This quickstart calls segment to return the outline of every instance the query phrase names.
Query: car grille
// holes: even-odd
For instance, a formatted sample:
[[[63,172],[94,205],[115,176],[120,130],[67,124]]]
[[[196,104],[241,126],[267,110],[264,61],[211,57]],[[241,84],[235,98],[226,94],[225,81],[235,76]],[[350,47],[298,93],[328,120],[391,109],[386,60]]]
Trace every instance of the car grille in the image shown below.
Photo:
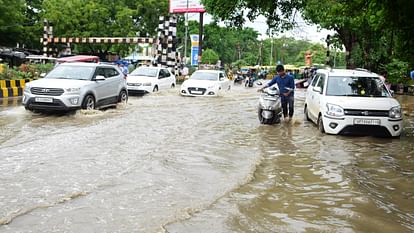
[[[30,90],[32,94],[39,95],[55,96],[59,96],[63,94],[64,92],[64,90],[60,88],[50,88],[36,87],[32,87]]]
[[[206,88],[201,88],[189,87],[188,90],[190,94],[197,95],[204,95],[205,91],[206,93]]]
[[[389,115],[389,111],[379,110],[361,110],[349,109],[345,109],[344,112],[345,115],[354,116],[369,116],[384,117],[388,117]]]
[[[390,137],[391,135],[387,128],[383,126],[365,125],[349,125],[342,129],[339,133],[339,134],[344,135],[364,136],[370,135],[374,136],[385,137]]]
[[[128,86],[140,86],[143,84],[139,83],[127,83]]]

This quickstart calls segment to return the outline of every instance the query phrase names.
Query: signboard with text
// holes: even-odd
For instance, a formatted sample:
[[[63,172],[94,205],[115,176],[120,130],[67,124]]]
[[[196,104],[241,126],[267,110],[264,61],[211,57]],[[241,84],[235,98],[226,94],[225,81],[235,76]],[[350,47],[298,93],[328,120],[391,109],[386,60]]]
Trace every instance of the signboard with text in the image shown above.
[[[187,13],[185,12],[196,13],[205,12],[204,6],[201,4],[201,0],[169,0],[169,13]]]
[[[198,64],[198,60],[199,42],[199,35],[195,34],[191,34],[193,35],[190,35],[191,43],[191,65],[193,66],[197,66]]]

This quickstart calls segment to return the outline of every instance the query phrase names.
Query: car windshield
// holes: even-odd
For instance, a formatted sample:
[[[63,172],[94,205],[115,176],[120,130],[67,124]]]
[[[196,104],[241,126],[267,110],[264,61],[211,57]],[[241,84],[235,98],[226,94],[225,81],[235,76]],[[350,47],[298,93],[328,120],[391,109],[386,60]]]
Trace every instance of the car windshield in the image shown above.
[[[83,66],[66,66],[60,65],[55,67],[52,71],[45,76],[45,78],[56,79],[64,79],[83,80],[91,80],[91,76],[92,77],[95,70],[95,67]]]
[[[330,77],[328,81],[327,86],[326,95],[333,96],[348,96],[371,97],[386,97],[390,96],[390,95],[381,79],[377,77]]]
[[[190,79],[195,80],[203,80],[212,81],[216,81],[218,80],[218,76],[217,73],[203,72],[195,72],[191,75]]]
[[[132,76],[139,76],[156,77],[157,75],[157,69],[150,68],[146,67],[140,67],[134,70],[134,71],[129,74]]]

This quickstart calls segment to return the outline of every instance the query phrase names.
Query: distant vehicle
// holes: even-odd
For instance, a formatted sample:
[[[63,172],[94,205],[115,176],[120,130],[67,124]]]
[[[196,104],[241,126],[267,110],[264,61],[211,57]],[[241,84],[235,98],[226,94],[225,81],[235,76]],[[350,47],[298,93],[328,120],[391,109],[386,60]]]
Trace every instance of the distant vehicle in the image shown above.
[[[60,64],[60,63],[71,62],[85,62],[94,63],[98,63],[100,60],[98,56],[80,55],[76,55],[74,56],[70,56],[59,58],[55,61]]]
[[[30,55],[25,58],[30,62],[28,63],[35,64],[47,64],[52,63],[52,64],[56,62],[56,58],[52,57],[49,57],[41,55]]]
[[[128,91],[131,93],[143,94],[173,88],[175,88],[176,84],[176,77],[168,68],[159,67],[141,66],[136,69],[130,73],[127,77],[127,83]]]
[[[335,134],[358,134],[380,136],[387,136],[398,137],[402,133],[403,125],[403,118],[400,104],[392,95],[378,75],[367,71],[358,69],[354,70],[336,69],[330,70],[322,69],[318,69],[311,82],[307,90],[305,102],[304,112],[306,119],[312,121],[317,124],[318,128],[322,133]]]
[[[180,94],[184,96],[215,96],[219,95],[223,91],[231,89],[231,82],[227,77],[224,71],[216,70],[197,70],[191,75],[189,79],[184,81],[181,86]]]
[[[79,109],[93,109],[114,106],[118,103],[122,102],[126,103],[128,99],[128,94],[125,81],[124,76],[118,67],[112,65],[108,65],[96,63],[64,63],[57,66],[44,77],[44,78],[26,83],[23,95],[22,102],[26,109],[32,111],[67,111]]]

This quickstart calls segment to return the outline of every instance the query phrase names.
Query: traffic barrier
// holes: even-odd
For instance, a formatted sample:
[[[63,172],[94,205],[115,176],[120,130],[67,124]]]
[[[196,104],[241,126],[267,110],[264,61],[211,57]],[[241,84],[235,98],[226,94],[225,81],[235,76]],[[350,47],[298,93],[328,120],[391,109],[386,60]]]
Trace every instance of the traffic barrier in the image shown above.
[[[11,97],[21,96],[23,95],[23,91],[25,84],[26,83],[32,81],[31,79],[20,79],[18,80],[0,80],[0,98]]]

